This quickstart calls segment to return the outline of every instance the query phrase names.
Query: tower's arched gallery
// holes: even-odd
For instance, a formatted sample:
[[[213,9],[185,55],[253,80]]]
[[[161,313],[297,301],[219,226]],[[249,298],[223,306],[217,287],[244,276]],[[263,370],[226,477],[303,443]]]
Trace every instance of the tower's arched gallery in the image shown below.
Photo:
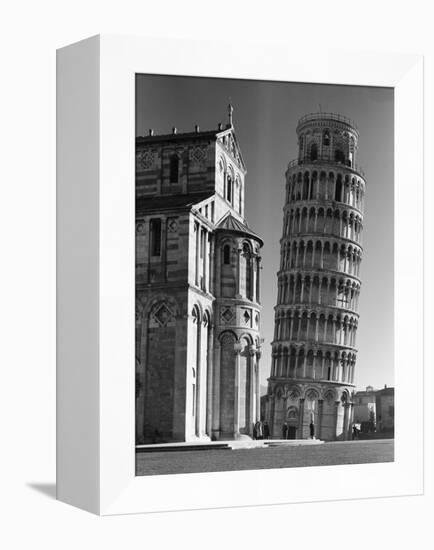
[[[359,273],[362,251],[362,239],[365,181],[363,173],[356,164],[359,132],[349,119],[335,114],[317,113],[301,117],[297,127],[299,153],[297,159],[289,163],[286,173],[286,193],[281,244],[281,261],[278,273],[278,287],[271,369],[265,406],[273,437],[282,437],[282,427],[289,438],[305,438],[311,435],[328,440],[347,439],[351,429],[356,351],[356,334],[359,321],[358,304],[361,283]]]
[[[178,133],[175,127],[170,135],[150,135],[136,139],[136,442],[143,443],[237,438],[251,435],[254,423],[259,419],[260,302],[259,285],[262,240],[248,226],[244,216],[245,181],[246,169],[232,123],[232,108],[229,106],[229,119],[225,127],[221,125],[215,130]]]

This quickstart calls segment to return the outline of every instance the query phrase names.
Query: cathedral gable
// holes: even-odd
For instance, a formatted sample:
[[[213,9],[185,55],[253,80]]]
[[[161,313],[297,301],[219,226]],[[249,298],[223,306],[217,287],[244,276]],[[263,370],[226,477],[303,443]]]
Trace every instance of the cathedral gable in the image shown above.
[[[229,155],[243,173],[246,173],[246,169],[239,145],[236,137],[233,128],[231,128],[218,134],[217,141],[222,147]]]

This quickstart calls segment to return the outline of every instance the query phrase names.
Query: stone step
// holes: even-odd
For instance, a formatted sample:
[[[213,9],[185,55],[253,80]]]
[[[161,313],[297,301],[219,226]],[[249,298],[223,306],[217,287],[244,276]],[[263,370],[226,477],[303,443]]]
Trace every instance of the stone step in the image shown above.
[[[182,444],[172,444],[168,443],[164,444],[140,445],[136,445],[136,452],[139,453],[166,452],[181,452],[196,451],[219,450],[231,450],[230,446],[226,443],[220,443],[216,442],[218,443],[190,444],[186,443]]]
[[[201,442],[186,442],[166,443],[143,445],[136,445],[136,453],[169,452],[192,451],[223,450],[233,450],[262,448],[264,449],[272,447],[310,445],[317,445],[325,442],[318,439],[295,439],[289,440],[283,439],[279,440],[275,439],[261,440],[255,440],[248,438],[242,438],[234,440]]]

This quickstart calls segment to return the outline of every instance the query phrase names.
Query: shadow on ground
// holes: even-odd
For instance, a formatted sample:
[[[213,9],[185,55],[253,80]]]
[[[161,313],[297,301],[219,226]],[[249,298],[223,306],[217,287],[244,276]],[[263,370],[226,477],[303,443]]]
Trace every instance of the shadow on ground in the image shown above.
[[[56,497],[56,485],[53,481],[53,483],[27,483],[27,486],[32,489],[41,493],[50,498],[55,499]]]

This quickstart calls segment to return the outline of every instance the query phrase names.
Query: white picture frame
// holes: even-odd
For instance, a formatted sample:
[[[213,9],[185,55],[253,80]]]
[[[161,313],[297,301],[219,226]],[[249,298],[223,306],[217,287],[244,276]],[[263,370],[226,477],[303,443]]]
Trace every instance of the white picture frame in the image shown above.
[[[57,50],[57,462],[57,499],[101,515],[270,504],[421,494],[423,490],[423,61],[422,56],[322,50],[321,54],[305,48],[295,51],[285,44],[235,43],[158,39],[102,35]],[[394,87],[395,107],[395,459],[393,463],[135,477],[135,383],[134,358],[135,266],[134,243],[135,211],[134,193],[135,177],[135,73],[199,76]]]

